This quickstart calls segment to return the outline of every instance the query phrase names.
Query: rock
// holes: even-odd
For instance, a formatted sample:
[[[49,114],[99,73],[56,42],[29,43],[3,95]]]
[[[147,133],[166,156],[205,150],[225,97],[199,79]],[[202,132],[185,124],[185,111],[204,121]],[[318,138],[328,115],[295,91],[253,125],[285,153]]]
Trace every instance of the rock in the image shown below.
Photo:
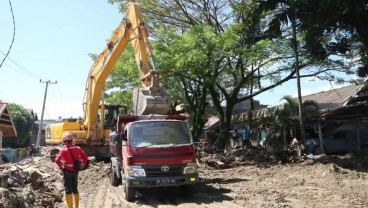
[[[22,181],[21,181],[18,179],[14,177],[9,177],[7,181],[9,186],[12,187],[20,187],[22,185]]]

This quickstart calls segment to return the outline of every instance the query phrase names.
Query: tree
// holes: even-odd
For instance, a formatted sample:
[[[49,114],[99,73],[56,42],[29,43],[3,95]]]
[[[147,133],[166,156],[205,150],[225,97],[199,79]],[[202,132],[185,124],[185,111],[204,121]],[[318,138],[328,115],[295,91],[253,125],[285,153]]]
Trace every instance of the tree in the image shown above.
[[[286,101],[286,106],[284,103],[284,109],[275,112],[276,117],[275,118],[277,129],[282,132],[284,139],[284,146],[287,146],[288,138],[286,138],[287,132],[291,126],[293,128],[293,132],[291,136],[295,138],[303,139],[303,133],[297,125],[299,118],[299,109],[302,109],[304,115],[306,115],[306,121],[317,121],[320,117],[318,104],[315,101],[309,100],[304,101],[300,107],[298,100],[289,95],[286,95],[280,99]]]
[[[269,16],[259,6],[259,1],[254,0],[244,1],[205,0],[166,1],[162,0],[153,1],[141,0],[140,4],[146,21],[153,29],[151,33],[158,67],[162,73],[162,83],[172,96],[179,95],[187,96],[184,100],[187,107],[191,106],[198,109],[187,109],[192,113],[197,111],[203,114],[203,110],[207,109],[206,102],[198,102],[198,98],[210,97],[220,119],[221,134],[217,142],[219,147],[223,147],[231,127],[231,118],[235,105],[240,102],[248,100],[261,93],[274,88],[291,79],[295,79],[297,71],[295,65],[295,45],[290,44],[290,38],[273,36],[267,31]],[[300,58],[299,70],[304,70],[299,78],[315,76],[337,69],[345,69],[342,62],[331,60],[321,63],[308,58],[308,52],[300,46],[297,51]],[[203,94],[194,99],[190,98],[195,94],[194,89]],[[125,1],[112,0],[108,2],[123,3],[121,8],[125,8]],[[303,33],[296,37],[303,43]],[[199,128],[200,124],[192,127]],[[201,123],[206,120],[200,119]]]
[[[15,147],[21,146],[22,147],[28,145],[29,145],[31,136],[31,130],[34,122],[32,117],[31,116],[24,107],[18,104],[10,103],[9,106],[9,110],[11,114],[13,122],[15,126],[17,133],[17,137],[15,138],[9,137],[4,139],[4,145],[15,145]],[[15,144],[11,141],[16,141]]]
[[[361,23],[368,23],[367,18],[368,17],[367,8],[368,2],[360,1],[347,2],[345,1],[333,1],[327,0],[323,1],[281,0],[273,1],[260,1],[260,10],[270,12],[270,17],[268,33],[275,37],[287,37],[291,33],[291,43],[295,57],[295,63],[293,64],[296,69],[299,109],[299,118],[303,141],[304,139],[304,127],[303,123],[304,117],[302,109],[301,91],[300,80],[303,67],[303,60],[299,63],[299,58],[303,56],[311,61],[320,65],[324,64],[328,65],[335,62],[331,67],[336,67],[333,71],[342,71],[349,75],[354,72],[363,77],[361,70],[356,71],[357,69],[356,65],[363,65],[367,62],[364,57],[367,57],[368,44],[365,44],[366,49],[362,50],[359,43],[367,43],[368,33],[366,27],[361,27]],[[335,73],[327,72],[324,76],[318,75],[318,79],[326,79],[330,81],[344,82],[348,81],[353,82],[357,80],[346,80],[336,77]],[[360,51],[360,63],[352,60],[356,59],[357,51]],[[357,33],[361,35],[360,39],[353,38]],[[360,22],[359,19],[365,19]],[[302,43],[301,47],[298,43]]]
[[[325,60],[332,56],[343,58],[350,60],[352,69],[353,67],[356,74],[361,77],[367,77],[368,73],[367,67],[368,65],[368,4],[368,0],[355,0],[351,1],[337,0],[311,0],[307,1],[299,0],[294,1],[282,0],[276,0],[274,1],[266,1],[266,4],[270,6],[275,11],[280,9],[274,5],[283,5],[294,8],[296,17],[299,21],[299,28],[305,35],[305,47],[310,53],[313,58],[317,60]],[[360,66],[359,68],[355,66]]]
[[[285,1],[267,1],[261,3],[261,8],[263,7],[267,8],[272,11],[278,10],[270,22],[269,31],[273,32],[277,34],[277,36],[282,36],[281,30],[283,25],[287,25],[288,28],[290,24],[291,32],[290,31],[291,36],[290,41],[291,45],[294,55],[295,60],[294,65],[296,72],[297,88],[298,98],[300,130],[303,142],[305,140],[304,125],[304,119],[303,115],[302,106],[303,101],[302,101],[300,77],[300,73],[299,50],[299,45],[297,37],[299,31],[297,27],[298,21],[296,13],[296,9],[294,6],[293,1],[283,0]],[[284,97],[284,99],[290,99],[285,97]]]
[[[314,56],[318,58],[324,58],[323,55],[336,54],[348,55],[354,58],[358,57],[358,63],[361,67],[358,69],[357,74],[362,77],[367,77],[368,73],[368,27],[368,0],[356,0],[350,1],[336,0],[338,1],[327,0],[321,1],[313,0],[311,1],[299,1],[299,6],[304,12],[300,14],[302,24],[301,26],[304,31],[306,31],[306,38],[308,49],[312,51]]]

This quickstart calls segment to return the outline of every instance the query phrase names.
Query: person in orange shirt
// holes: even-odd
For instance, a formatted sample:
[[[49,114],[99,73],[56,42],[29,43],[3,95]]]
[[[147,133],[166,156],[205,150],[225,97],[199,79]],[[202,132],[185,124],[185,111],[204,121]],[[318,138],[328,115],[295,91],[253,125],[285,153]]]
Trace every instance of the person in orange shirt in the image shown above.
[[[72,144],[73,140],[73,136],[69,131],[63,135],[63,141],[64,145],[56,157],[55,162],[60,169],[62,170],[63,174],[63,180],[64,188],[66,203],[67,208],[73,208],[73,198],[74,200],[74,204],[76,208],[80,207],[79,206],[79,202],[78,181],[78,170],[75,170],[73,166],[74,162],[74,159],[81,159],[81,166],[84,167],[88,161],[88,158],[85,152],[78,146]]]

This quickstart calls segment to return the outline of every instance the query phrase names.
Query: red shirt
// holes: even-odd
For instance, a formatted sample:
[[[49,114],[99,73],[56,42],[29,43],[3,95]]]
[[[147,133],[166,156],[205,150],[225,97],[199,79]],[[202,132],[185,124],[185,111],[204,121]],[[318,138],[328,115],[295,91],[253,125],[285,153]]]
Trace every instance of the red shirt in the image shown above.
[[[62,168],[73,171],[77,171],[73,168],[73,158],[74,156],[74,159],[81,159],[81,164],[84,165],[87,163],[88,159],[88,158],[85,152],[78,146],[76,146],[72,144],[65,144],[64,146],[59,152],[56,158],[55,159],[55,163],[60,167],[58,168]],[[61,159],[63,158],[64,159],[63,164],[61,160]],[[73,156],[72,158],[71,151],[73,155]]]

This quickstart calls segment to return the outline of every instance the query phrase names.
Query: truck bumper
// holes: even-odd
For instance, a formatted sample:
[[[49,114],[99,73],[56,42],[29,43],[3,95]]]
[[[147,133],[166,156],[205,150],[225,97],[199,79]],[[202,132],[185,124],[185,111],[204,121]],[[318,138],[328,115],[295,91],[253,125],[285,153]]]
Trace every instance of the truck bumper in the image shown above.
[[[128,187],[148,188],[153,187],[163,187],[178,186],[194,184],[198,182],[198,173],[193,173],[195,174],[189,174],[178,176],[158,177],[128,177],[127,179],[127,183]]]

